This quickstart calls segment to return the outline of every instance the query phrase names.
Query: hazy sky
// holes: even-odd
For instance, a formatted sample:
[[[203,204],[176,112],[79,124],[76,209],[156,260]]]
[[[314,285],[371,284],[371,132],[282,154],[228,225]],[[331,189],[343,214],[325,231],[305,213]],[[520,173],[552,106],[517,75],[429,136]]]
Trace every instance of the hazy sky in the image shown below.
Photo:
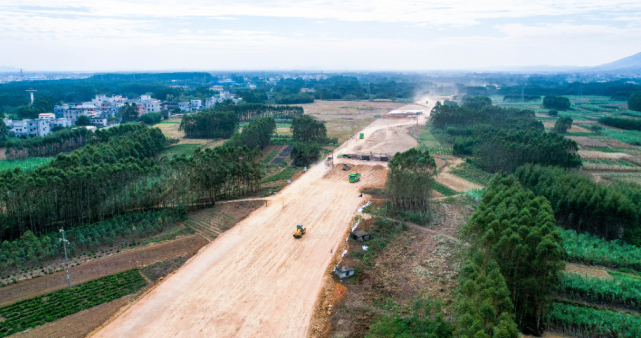
[[[641,52],[641,0],[571,0],[484,1],[436,0],[425,1],[373,0],[258,1],[134,0],[0,0],[0,66],[11,66],[28,70],[84,70],[88,71],[210,69],[414,70],[455,69],[539,65],[596,65]]]

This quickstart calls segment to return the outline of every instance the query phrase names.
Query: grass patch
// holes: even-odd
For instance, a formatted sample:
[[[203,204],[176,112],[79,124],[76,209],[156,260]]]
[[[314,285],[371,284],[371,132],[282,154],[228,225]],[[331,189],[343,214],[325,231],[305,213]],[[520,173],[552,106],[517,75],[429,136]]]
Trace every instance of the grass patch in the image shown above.
[[[386,196],[386,192],[385,189],[377,188],[366,188],[361,191],[361,192],[372,196],[379,196],[381,197]]]
[[[445,196],[452,196],[457,194],[459,193],[446,186],[439,183],[440,182],[433,181],[431,186],[433,190],[437,191]]]
[[[267,183],[281,180],[285,180],[290,179],[293,175],[302,170],[303,169],[299,168],[288,167],[273,176],[264,179],[260,182],[263,183]]]
[[[180,236],[195,233],[191,229],[184,227],[177,227],[152,237],[144,239],[140,242],[144,244],[155,243],[170,240],[172,240]]]
[[[625,152],[625,149],[617,148],[611,148],[607,147],[609,148],[590,148],[587,150],[594,151],[598,151],[608,153],[610,153]]]
[[[621,130],[605,128],[600,132],[608,138],[612,138],[633,145],[641,146],[641,131],[629,130]]]
[[[177,257],[168,259],[161,262],[155,263],[141,268],[141,273],[152,281],[156,281],[168,273],[177,269],[181,266],[193,255],[191,254],[181,256]]]
[[[404,221],[408,221],[420,225],[425,226],[429,224],[432,220],[432,215],[427,211],[400,211],[396,214]]]
[[[56,157],[31,157],[31,158],[16,160],[9,160],[5,159],[0,161],[0,170],[12,170],[16,168],[20,168],[24,170],[30,170],[47,164],[52,161]]]
[[[474,165],[469,163],[463,163],[452,169],[451,168],[450,173],[466,180],[480,185],[487,186],[489,182],[493,175],[486,172]]]
[[[169,157],[186,155],[184,156],[191,156],[198,148],[203,145],[198,144],[194,144],[186,143],[184,144],[177,144],[166,148],[161,152],[161,156],[167,156]]]
[[[453,153],[453,148],[444,146],[428,146],[427,149],[431,155],[452,155]]]
[[[81,311],[119,298],[137,291],[144,287],[147,283],[138,270],[134,269],[128,271],[104,277],[77,285],[70,289],[64,289],[22,301],[0,308],[0,317],[5,318],[0,328],[0,338],[40,325],[50,322]]]
[[[581,136],[590,137],[597,138],[594,136],[598,136],[599,135],[591,132],[569,132],[565,135],[570,136]]]
[[[584,165],[589,165],[610,166],[617,166],[632,167],[636,167],[635,165],[626,161],[614,159],[585,159],[587,160],[583,160]]]
[[[351,257],[358,260],[356,269],[369,269],[374,266],[376,258],[389,243],[397,236],[408,229],[408,226],[404,223],[381,218],[376,218],[369,231],[372,236],[371,240],[367,242],[369,249],[366,251],[354,251],[350,252]]]

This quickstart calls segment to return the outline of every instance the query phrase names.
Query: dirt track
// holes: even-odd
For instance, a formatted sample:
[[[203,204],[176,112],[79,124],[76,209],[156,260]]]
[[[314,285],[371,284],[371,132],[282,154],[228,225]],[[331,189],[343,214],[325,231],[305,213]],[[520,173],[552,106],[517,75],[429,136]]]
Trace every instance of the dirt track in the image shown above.
[[[307,335],[316,299],[322,285],[322,277],[332,258],[330,250],[335,250],[343,240],[349,224],[358,207],[366,202],[357,196],[360,187],[381,185],[388,171],[380,162],[360,162],[351,171],[363,173],[362,180],[354,185],[347,182],[348,173],[337,168],[326,168],[323,163],[317,164],[279,194],[269,199],[267,207],[260,208],[207,246],[173,275],[117,318],[97,332],[94,337],[302,337]],[[383,122],[376,122],[375,129],[392,128],[399,124],[416,123],[412,121],[385,118]],[[385,137],[381,142],[392,152],[407,150],[411,145],[400,143],[393,149],[393,140]],[[309,231],[302,239],[296,240],[292,236],[296,223],[303,223]]]

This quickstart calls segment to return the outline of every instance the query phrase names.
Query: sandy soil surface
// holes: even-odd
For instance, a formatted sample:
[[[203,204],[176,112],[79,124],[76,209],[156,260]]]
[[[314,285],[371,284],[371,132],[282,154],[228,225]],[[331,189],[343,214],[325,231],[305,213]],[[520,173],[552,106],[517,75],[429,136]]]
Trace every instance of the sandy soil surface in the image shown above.
[[[364,134],[364,138],[360,139],[356,137],[351,138],[335,151],[335,153],[354,154],[368,154],[393,156],[396,152],[405,150],[418,146],[418,141],[408,133],[409,128],[416,125],[417,120],[409,118],[383,118],[375,121],[359,132]],[[426,120],[426,116],[421,116],[417,123],[424,124]]]
[[[300,337],[307,335],[317,296],[322,286],[322,277],[332,258],[331,250],[335,250],[344,239],[344,235],[356,210],[365,201],[357,196],[361,187],[378,185],[384,180],[388,170],[379,162],[361,162],[351,171],[363,174],[360,182],[351,184],[347,181],[348,172],[342,171],[339,166],[328,168],[322,163],[315,165],[280,193],[270,198],[266,207],[260,208],[207,246],[180,269],[124,313],[96,333],[95,337]],[[301,240],[291,237],[297,222],[307,227],[307,233]],[[393,120],[386,125],[391,128],[405,121]],[[406,145],[400,143],[397,150],[407,150]]]
[[[199,235],[195,235],[142,248],[108,256],[94,260],[88,263],[69,268],[72,285],[83,283],[90,280],[144,266],[159,261],[197,251],[207,244],[207,240]],[[66,271],[59,272],[0,288],[0,307],[17,301],[30,298],[67,287]]]

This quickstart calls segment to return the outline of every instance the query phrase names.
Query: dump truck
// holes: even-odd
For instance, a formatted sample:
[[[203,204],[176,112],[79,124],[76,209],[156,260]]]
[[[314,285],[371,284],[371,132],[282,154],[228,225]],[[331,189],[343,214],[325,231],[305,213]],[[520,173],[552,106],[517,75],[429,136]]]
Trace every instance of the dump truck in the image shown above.
[[[304,228],[302,224],[297,224],[296,226],[296,230],[294,234],[293,235],[294,238],[301,238],[306,232],[306,228]]]
[[[352,169],[346,164],[343,164],[343,166],[342,170],[348,170]]]
[[[361,175],[360,173],[354,173],[349,175],[349,181],[350,183],[354,183],[360,181]]]
[[[364,138],[364,133],[360,133],[360,134],[359,138],[362,139]]]

